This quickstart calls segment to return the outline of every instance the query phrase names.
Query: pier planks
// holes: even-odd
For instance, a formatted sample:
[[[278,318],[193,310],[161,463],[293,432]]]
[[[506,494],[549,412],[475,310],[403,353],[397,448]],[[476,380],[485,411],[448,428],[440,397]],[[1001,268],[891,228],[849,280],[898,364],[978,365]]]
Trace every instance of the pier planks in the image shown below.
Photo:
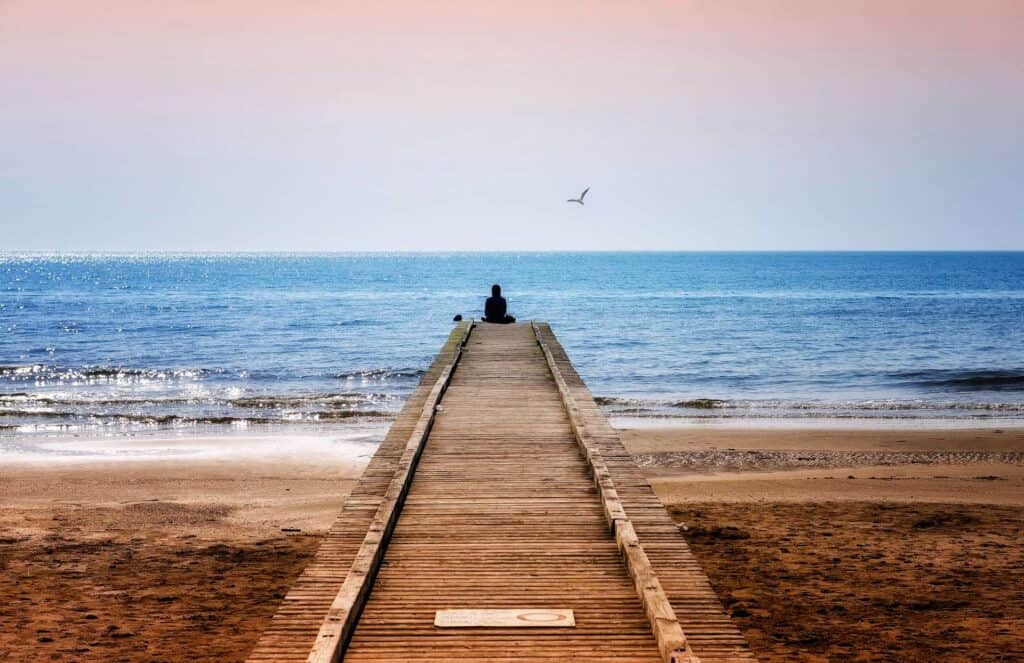
[[[344,661],[585,661],[589,662],[691,660],[720,663],[754,660],[662,505],[627,454],[547,325],[475,325],[456,369],[450,370],[470,325],[462,323],[455,330],[390,431],[311,564],[300,577],[250,656],[250,661],[321,661],[344,652]],[[573,610],[575,628],[436,628],[433,621],[438,610],[522,609]],[[396,505],[393,532],[380,538],[382,557],[372,574],[354,560],[390,499]],[[353,574],[367,578],[373,586],[343,614],[353,628],[324,638],[323,629],[341,597],[352,596]],[[452,375],[417,462],[410,463],[407,448],[447,373]],[[395,499],[394,481],[405,472],[412,478],[402,499]],[[347,643],[347,647],[315,647],[318,640]]]

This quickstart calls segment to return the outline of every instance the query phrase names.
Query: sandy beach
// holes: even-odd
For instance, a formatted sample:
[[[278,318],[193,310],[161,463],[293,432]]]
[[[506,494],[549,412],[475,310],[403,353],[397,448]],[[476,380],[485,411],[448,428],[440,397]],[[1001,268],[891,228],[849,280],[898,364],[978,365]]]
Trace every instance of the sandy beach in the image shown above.
[[[718,594],[762,660],[835,661],[1003,661],[1024,659],[1024,550],[1020,545],[1024,531],[1024,437],[1022,429],[902,430],[826,429],[768,430],[706,428],[626,430],[622,436],[691,545]]]
[[[764,430],[703,427],[625,430],[622,437],[673,514],[729,610],[762,660],[1006,660],[1024,657],[1024,595],[1024,553],[1019,544],[1024,528],[1024,430]],[[110,441],[85,459],[49,461],[36,457],[0,464],[0,569],[0,658],[7,660],[182,661],[202,651],[204,660],[240,661],[317,545],[372,451],[372,444],[322,436],[237,436],[147,441],[148,447],[176,453],[122,455],[118,451],[139,449],[137,441]]]
[[[623,443],[643,468],[665,505],[693,502],[805,502],[865,500],[873,501],[966,503],[1017,506],[1024,504],[1024,429],[880,430],[828,428],[822,429],[754,429],[719,427],[624,430]]]
[[[0,467],[0,569],[0,660],[167,661],[201,660],[242,661],[284,594],[315,550],[374,448],[321,436],[224,436],[209,438],[144,440],[137,447],[178,451],[152,459],[150,453],[103,461],[103,457],[132,441],[111,441],[79,461],[6,461]]]

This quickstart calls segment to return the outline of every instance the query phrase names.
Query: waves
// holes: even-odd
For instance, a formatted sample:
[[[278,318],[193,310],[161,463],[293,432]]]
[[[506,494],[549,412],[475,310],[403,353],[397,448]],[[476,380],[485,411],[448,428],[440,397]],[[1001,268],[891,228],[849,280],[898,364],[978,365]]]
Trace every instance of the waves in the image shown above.
[[[44,364],[0,365],[0,388],[6,381],[14,390],[0,393],[0,435],[34,430],[130,431],[140,429],[179,429],[202,426],[268,426],[278,424],[337,424],[355,422],[386,422],[393,418],[425,371],[415,368],[373,368],[326,372],[316,375],[284,375],[212,368],[148,368],[103,366],[64,367]],[[896,393],[917,392],[917,398],[814,399],[810,398],[673,398],[604,396],[596,399],[609,416],[631,418],[676,418],[697,420],[760,419],[948,419],[995,420],[1024,419],[1024,399],[989,396],[1024,391],[1024,370],[930,370],[895,372],[873,378],[878,385],[894,382],[901,386]],[[842,376],[829,376],[835,382]]]
[[[251,425],[298,424],[328,424],[358,422],[386,422],[395,416],[403,400],[399,394],[376,391],[355,391],[297,394],[257,394],[234,396],[229,389],[226,394],[194,396],[114,396],[108,393],[72,391],[53,394],[35,394],[27,392],[0,393],[0,431],[10,431],[68,430],[101,432],[158,429],[178,429],[202,426],[247,427]]]
[[[1024,402],[1006,402],[968,401],[944,399],[934,400],[910,400],[880,399],[824,401],[772,399],[724,399],[702,398],[682,400],[669,400],[611,397],[596,397],[596,401],[609,416],[648,418],[726,419],[917,419],[1024,419]]]
[[[333,412],[314,412],[291,417],[215,416],[159,415],[152,415],[121,413],[82,413],[70,411],[53,411],[21,410],[0,408],[0,421],[10,418],[29,420],[38,419],[74,422],[90,422],[110,424],[177,425],[228,425],[241,423],[256,424],[331,422],[359,419],[369,420],[389,419],[395,416],[393,412],[369,410],[356,410]],[[17,428],[19,424],[6,423],[0,426],[6,428]]]
[[[205,369],[148,369],[104,366],[66,367],[42,364],[30,364],[28,365],[12,365],[0,366],[0,378],[16,381],[21,379],[28,380],[60,380],[64,381],[85,380],[140,379],[157,380],[186,379],[198,379],[208,376],[212,371]]]
[[[735,377],[722,390],[727,392],[788,391],[798,397],[784,398],[763,397],[733,398],[702,397],[681,399],[649,397],[598,397],[597,402],[612,416],[651,418],[678,417],[696,419],[763,418],[772,419],[857,418],[880,419],[1024,419],[1024,395],[1015,397],[1015,392],[1024,392],[1024,369],[935,369],[873,373],[851,368],[848,372],[834,372],[805,377],[798,384],[788,383],[782,377],[749,376],[741,380]],[[844,390],[858,390],[871,394],[860,398],[827,398]],[[824,398],[815,398],[819,392]]]
[[[232,398],[225,401],[232,406],[243,408],[266,409],[278,409],[312,407],[317,407],[321,409],[349,409],[358,407],[368,404],[386,403],[393,398],[392,394],[371,392],[344,392],[340,393],[298,395],[263,395]]]
[[[385,422],[394,417],[425,371],[414,367],[372,367],[363,369],[311,371],[309,366],[298,365],[271,370],[256,370],[200,367],[158,368],[100,364],[75,366],[40,363],[10,364],[0,365],[0,434],[60,430],[111,432],[157,429],[178,429],[201,426],[238,426],[286,424],[335,424],[355,422]]]
[[[341,380],[381,380],[419,378],[425,374],[425,370],[410,368],[388,368],[384,369],[367,369],[333,374],[333,378]]]
[[[272,392],[241,388],[234,380],[226,385],[208,384],[219,371],[208,369],[149,369],[96,367],[71,369],[30,366],[0,367],[0,376],[25,387],[0,395],[0,434],[46,430],[123,431],[211,426],[240,427],[286,424],[338,424],[354,422],[387,422],[397,414],[413,383],[424,373],[420,370],[384,368],[331,373],[326,383],[347,385],[346,389],[333,391],[305,391],[300,381],[280,384],[290,389]],[[1024,419],[1024,400],[998,400],[955,397],[958,390],[967,390],[973,396],[1016,390],[1024,374],[1012,371],[922,371],[895,375],[901,381],[936,391],[941,397],[909,399],[819,399],[727,398],[704,397],[677,399],[600,396],[595,399],[610,417],[709,420],[749,419],[794,420],[833,419],[948,419],[995,420]],[[56,382],[59,388],[39,389],[38,375],[85,376],[78,382]],[[157,389],[136,379],[152,380]]]
[[[130,384],[179,381],[238,380],[272,382],[292,379],[321,378],[325,376],[319,374],[307,375],[296,370],[268,371],[256,371],[244,369],[202,368],[144,368],[98,365],[75,367],[36,363],[19,365],[0,365],[0,382],[40,384]],[[330,373],[325,377],[335,380],[367,382],[400,381],[418,380],[424,374],[423,370],[415,368],[371,368]]]
[[[1024,369],[1007,370],[1002,368],[994,370],[935,370],[900,372],[890,375],[893,379],[915,386],[927,388],[947,388],[964,391],[1024,391]]]
[[[595,401],[601,406],[646,408],[657,407],[671,407],[683,409],[694,409],[705,410],[730,407],[730,401],[710,398],[700,398],[675,402],[667,401],[647,400],[596,396]]]
[[[80,395],[61,397],[37,396],[26,393],[9,393],[0,396],[0,429],[35,431],[41,426],[48,429],[123,430],[158,428],[184,428],[194,426],[240,426],[297,423],[334,423],[356,421],[385,421],[394,418],[399,402],[395,397],[381,393],[340,392],[336,393],[313,393],[303,396],[266,395],[237,398],[100,398],[90,399]]]
[[[452,315],[479,313],[488,285],[480,275],[501,273],[515,314],[550,321],[581,375],[615,416],[684,417],[700,420],[758,417],[1024,418],[1024,254],[526,254],[439,255],[78,255],[0,256],[0,419],[1,434],[35,424],[130,431],[135,428],[318,422],[383,421],[401,408],[450,330]]]

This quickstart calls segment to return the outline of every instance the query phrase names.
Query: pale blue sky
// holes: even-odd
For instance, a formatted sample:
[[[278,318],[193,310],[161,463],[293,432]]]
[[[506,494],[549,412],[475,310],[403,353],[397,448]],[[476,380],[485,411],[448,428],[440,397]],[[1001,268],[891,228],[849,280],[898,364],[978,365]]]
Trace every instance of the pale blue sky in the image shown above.
[[[1024,3],[1017,1],[820,3],[813,0],[749,2],[524,2],[501,7],[469,2],[268,2],[0,0],[0,250],[148,250],[829,249],[1024,249]],[[592,186],[585,208],[563,202]]]

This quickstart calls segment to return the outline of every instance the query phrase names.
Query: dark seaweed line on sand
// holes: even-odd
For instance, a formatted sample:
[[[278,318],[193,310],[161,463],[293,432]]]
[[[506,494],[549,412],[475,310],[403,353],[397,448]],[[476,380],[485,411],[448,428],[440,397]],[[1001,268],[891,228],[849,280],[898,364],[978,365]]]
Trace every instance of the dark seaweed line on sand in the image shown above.
[[[643,468],[661,468],[684,469],[698,472],[713,471],[768,471],[778,469],[913,465],[935,465],[939,464],[962,465],[981,463],[1024,464],[1024,452],[1008,451],[936,451],[932,452],[868,451],[729,451],[710,450],[702,451],[637,454],[632,457]]]

